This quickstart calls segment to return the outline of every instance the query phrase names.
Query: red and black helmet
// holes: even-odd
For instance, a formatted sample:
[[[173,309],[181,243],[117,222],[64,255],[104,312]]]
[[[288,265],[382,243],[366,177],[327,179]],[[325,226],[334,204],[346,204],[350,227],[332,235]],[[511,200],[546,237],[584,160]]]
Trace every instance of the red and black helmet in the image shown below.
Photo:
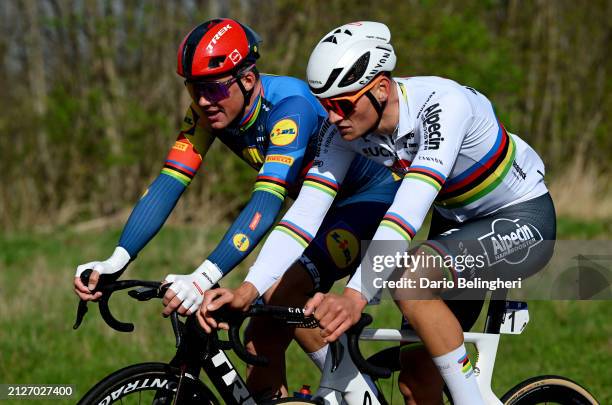
[[[177,72],[180,76],[191,79],[201,76],[217,76],[237,72],[242,68],[252,65],[259,57],[259,44],[261,40],[258,34],[247,26],[231,19],[213,19],[197,26],[184,38],[179,48],[177,57],[178,61]]]

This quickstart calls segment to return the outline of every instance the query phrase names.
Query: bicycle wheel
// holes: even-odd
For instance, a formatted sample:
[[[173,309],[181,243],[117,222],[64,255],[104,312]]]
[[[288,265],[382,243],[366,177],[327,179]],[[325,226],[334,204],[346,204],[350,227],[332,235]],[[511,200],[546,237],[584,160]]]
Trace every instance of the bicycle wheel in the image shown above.
[[[180,382],[179,397],[176,403],[185,404],[220,404],[207,386],[202,383],[199,379],[187,376],[180,380],[180,370],[163,363],[143,363],[126,367],[111,374],[92,387],[78,403],[85,405],[108,405],[114,403],[127,404],[138,404],[169,405],[173,403]]]
[[[504,395],[500,400],[506,405],[524,405],[547,404],[574,405],[598,405],[597,401],[588,391],[578,384],[571,380],[564,377],[552,375],[544,375],[530,378],[518,384]]]

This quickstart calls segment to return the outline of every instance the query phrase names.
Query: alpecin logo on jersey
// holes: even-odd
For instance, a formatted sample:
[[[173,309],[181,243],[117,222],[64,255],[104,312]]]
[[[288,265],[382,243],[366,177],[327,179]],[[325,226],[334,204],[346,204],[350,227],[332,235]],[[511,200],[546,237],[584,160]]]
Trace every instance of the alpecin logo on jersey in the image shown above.
[[[440,144],[444,139],[441,134],[440,130],[441,126],[440,121],[440,114],[442,111],[438,102],[428,107],[424,112],[423,122],[424,138],[424,150],[439,150]]]
[[[489,267],[505,260],[508,264],[517,264],[523,262],[528,255],[531,248],[541,243],[543,239],[539,230],[533,225],[520,219],[513,220],[505,218],[500,218],[493,221],[491,225],[491,232],[479,237],[478,240],[485,252]]]

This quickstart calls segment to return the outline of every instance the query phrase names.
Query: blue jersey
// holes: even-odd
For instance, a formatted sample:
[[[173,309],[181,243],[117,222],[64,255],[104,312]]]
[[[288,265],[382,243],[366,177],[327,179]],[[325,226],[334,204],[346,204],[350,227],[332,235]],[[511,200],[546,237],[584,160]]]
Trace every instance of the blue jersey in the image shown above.
[[[256,94],[252,107],[245,115],[238,126],[217,131],[208,130],[202,125],[203,115],[196,103],[192,104],[186,114],[183,127],[175,148],[166,161],[164,172],[177,178],[187,184],[198,169],[203,157],[216,137],[220,140],[249,165],[260,171],[254,190],[267,190],[282,199],[288,194],[294,198],[297,194],[304,176],[311,166],[318,147],[319,135],[329,130],[326,112],[316,98],[311,95],[306,84],[300,80],[291,77],[262,75],[260,93]],[[364,158],[358,158],[349,171],[350,175],[343,185],[341,196],[350,196],[357,191],[381,181],[393,181],[390,174],[381,166],[373,164]]]
[[[193,102],[188,109],[178,137],[167,157],[161,174],[138,205],[148,206],[148,220],[141,219],[133,213],[121,238],[119,245],[124,247],[133,257],[159,229],[174,206],[182,192],[194,177],[213,141],[218,138],[243,160],[258,171],[251,199],[208,259],[212,262],[225,274],[238,264],[257,244],[273,224],[287,195],[295,197],[303,185],[320,188],[336,196],[338,205],[359,201],[391,202],[399,183],[385,167],[360,157],[353,162],[339,192],[337,186],[326,184],[324,179],[306,176],[319,149],[326,146],[319,142],[336,129],[327,122],[327,113],[302,80],[281,76],[261,75],[261,86],[258,94],[254,94],[252,106],[237,125],[220,130],[211,130],[200,107]],[[147,198],[155,201],[146,204]],[[157,221],[151,221],[151,216],[156,217]]]

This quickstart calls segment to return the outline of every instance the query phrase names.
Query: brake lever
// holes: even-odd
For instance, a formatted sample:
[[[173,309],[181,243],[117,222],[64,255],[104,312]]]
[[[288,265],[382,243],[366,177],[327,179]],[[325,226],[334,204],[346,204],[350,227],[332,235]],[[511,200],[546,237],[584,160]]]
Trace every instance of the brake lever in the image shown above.
[[[78,303],[76,318],[73,328],[74,330],[78,329],[82,322],[87,312],[88,312],[87,301],[81,300],[80,299],[79,305]]]
[[[86,300],[80,300],[77,308],[76,319],[73,325],[73,331],[79,328],[84,318],[88,311],[87,302]],[[87,285],[90,276],[92,272],[92,269],[87,269],[79,276],[84,285]]]
[[[135,326],[131,323],[125,323],[118,320],[111,313],[109,307],[109,300],[111,295],[115,291],[126,289],[140,284],[143,288],[138,288],[127,293],[134,298],[142,300],[148,300],[154,297],[161,297],[165,292],[168,285],[161,286],[155,282],[140,282],[135,280],[117,281],[124,270],[118,272],[111,274],[101,274],[96,287],[91,293],[102,292],[102,295],[98,301],[99,312],[106,323],[112,328],[121,332],[132,332]],[[77,309],[77,318],[73,327],[75,329],[79,327],[87,311],[87,302],[81,301]],[[92,271],[91,269],[86,269],[80,276],[81,281],[84,285],[88,284]]]
[[[175,335],[175,343],[177,349],[182,343],[182,332],[180,322],[178,317],[178,313],[176,311],[172,312],[170,316],[171,320],[172,328]]]

